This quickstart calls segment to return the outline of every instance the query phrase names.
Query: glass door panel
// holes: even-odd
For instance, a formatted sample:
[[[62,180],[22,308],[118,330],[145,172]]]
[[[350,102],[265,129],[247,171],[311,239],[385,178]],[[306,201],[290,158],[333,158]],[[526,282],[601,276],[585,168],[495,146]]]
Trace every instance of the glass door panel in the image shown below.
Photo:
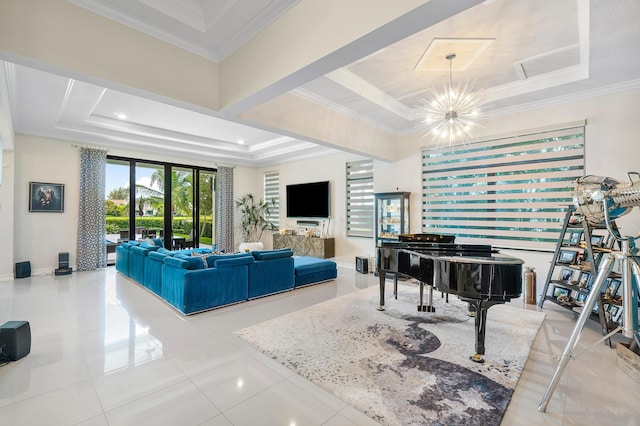
[[[165,186],[164,171],[164,166],[159,164],[153,164],[136,162],[135,173],[135,225],[134,232],[136,241],[149,238],[162,238],[164,234],[164,190]]]
[[[172,214],[172,245],[176,248],[181,249],[194,247],[194,233],[193,229],[194,225],[193,198],[193,169],[189,168],[171,167],[171,191],[170,195]]]
[[[129,196],[130,168],[129,161],[109,159],[106,164],[105,189],[106,223],[106,239],[107,264],[111,265],[115,264],[115,249],[119,242],[130,240],[129,230],[130,226],[129,211]]]
[[[216,222],[215,213],[217,210],[215,207],[216,199],[215,195],[216,181],[216,174],[213,172],[200,171],[199,176],[198,211],[199,211],[198,230],[198,237],[199,247],[203,247],[212,248],[216,246],[215,237]]]

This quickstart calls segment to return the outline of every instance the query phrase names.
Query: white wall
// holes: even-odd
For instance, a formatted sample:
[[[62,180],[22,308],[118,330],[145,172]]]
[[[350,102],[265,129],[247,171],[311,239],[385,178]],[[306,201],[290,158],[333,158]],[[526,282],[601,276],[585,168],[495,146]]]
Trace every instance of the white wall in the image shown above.
[[[13,151],[4,151],[3,154],[0,172],[3,178],[0,187],[0,237],[3,247],[0,251],[0,281],[12,279],[13,275],[14,219],[14,155]]]
[[[369,256],[374,254],[374,240],[369,238],[346,237],[346,162],[359,160],[363,158],[347,153],[340,153],[331,155],[264,168],[260,170],[259,179],[262,179],[264,172],[278,170],[280,181],[280,229],[296,229],[296,220],[286,218],[286,185],[330,180],[331,202],[331,218],[328,222],[328,236],[335,238],[335,247],[336,255],[334,259],[340,266],[355,268],[355,256]],[[259,193],[262,194],[262,186]]]
[[[16,134],[15,155],[14,210],[14,245],[13,256],[15,262],[30,261],[33,275],[44,273],[51,273],[57,266],[59,252],[70,252],[70,265],[75,265],[76,255],[79,178],[79,151],[71,143],[20,134]],[[64,213],[55,213],[29,212],[29,182],[40,182],[64,184]]]

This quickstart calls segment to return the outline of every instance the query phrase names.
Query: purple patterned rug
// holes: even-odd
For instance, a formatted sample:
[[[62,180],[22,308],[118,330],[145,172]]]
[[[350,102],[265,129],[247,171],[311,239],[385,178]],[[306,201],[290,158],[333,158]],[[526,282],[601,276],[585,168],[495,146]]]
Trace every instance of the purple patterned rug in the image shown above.
[[[398,301],[388,295],[386,311],[378,312],[378,287],[372,287],[240,330],[237,334],[255,347],[384,425],[440,424],[445,425],[499,425],[502,419],[525,364],[532,344],[544,318],[544,313],[523,309],[519,304],[494,306],[488,310],[485,363],[480,365],[469,360],[469,356],[474,354],[474,321],[467,313],[467,304],[450,295],[448,305],[439,297],[435,297],[436,313],[417,313],[418,290],[416,285],[404,283],[399,285]]]

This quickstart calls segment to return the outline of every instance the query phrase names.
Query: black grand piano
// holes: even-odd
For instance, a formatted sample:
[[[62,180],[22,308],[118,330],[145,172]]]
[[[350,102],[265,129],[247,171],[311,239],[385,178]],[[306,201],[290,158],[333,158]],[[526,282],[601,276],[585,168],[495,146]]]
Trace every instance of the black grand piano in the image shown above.
[[[483,362],[487,309],[494,305],[504,303],[520,296],[522,292],[522,260],[511,256],[503,255],[488,245],[455,244],[454,237],[434,234],[406,234],[400,236],[399,242],[382,242],[379,246],[376,266],[380,281],[380,304],[377,310],[384,310],[385,302],[385,283],[388,275],[394,279],[394,294],[397,298],[397,281],[399,277],[409,277],[418,280],[420,284],[420,299],[417,311],[428,312],[436,311],[432,304],[434,288],[446,294],[455,294],[462,300],[468,302],[470,314],[475,316],[476,353],[470,358],[476,362]],[[428,303],[424,305],[424,289],[426,285],[428,293]]]

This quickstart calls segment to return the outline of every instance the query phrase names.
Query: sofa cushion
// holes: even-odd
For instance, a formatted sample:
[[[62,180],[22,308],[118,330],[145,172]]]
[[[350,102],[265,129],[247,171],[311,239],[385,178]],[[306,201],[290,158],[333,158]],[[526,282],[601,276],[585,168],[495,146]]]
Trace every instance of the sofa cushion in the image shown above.
[[[156,252],[159,253],[167,255],[171,255],[175,254],[171,251],[163,247],[161,247],[157,249]]]
[[[204,269],[204,266],[202,260],[198,258],[192,258],[188,256],[182,255],[178,255],[174,256],[166,256],[163,260],[164,263],[168,265],[184,269],[193,270]]]
[[[148,253],[148,256],[152,258],[156,259],[160,261],[163,261],[164,257],[169,256],[169,254],[161,252],[157,250],[158,251],[152,251]]]
[[[241,253],[219,254],[210,254],[206,257],[207,267],[215,267],[215,261],[223,259],[245,258],[248,257],[253,258],[250,253]]]
[[[306,256],[296,256],[294,259],[295,275],[309,274],[329,270],[336,269],[336,264],[334,261],[323,259]]]
[[[126,241],[128,242],[124,242],[120,243],[120,247],[121,247],[126,250],[129,251],[131,247],[138,246],[140,245],[140,243],[136,241]]]
[[[254,262],[253,256],[231,256],[230,257],[224,256],[214,257],[214,268],[224,268],[242,265],[247,265]],[[218,257],[223,257],[221,259]]]
[[[272,250],[268,250],[254,251],[250,252],[256,260],[268,260],[273,259],[284,258],[293,256],[293,251],[289,248],[283,248],[285,249]]]
[[[150,243],[146,242],[142,242],[139,247],[146,249],[150,251],[155,251],[159,249],[160,247]]]

